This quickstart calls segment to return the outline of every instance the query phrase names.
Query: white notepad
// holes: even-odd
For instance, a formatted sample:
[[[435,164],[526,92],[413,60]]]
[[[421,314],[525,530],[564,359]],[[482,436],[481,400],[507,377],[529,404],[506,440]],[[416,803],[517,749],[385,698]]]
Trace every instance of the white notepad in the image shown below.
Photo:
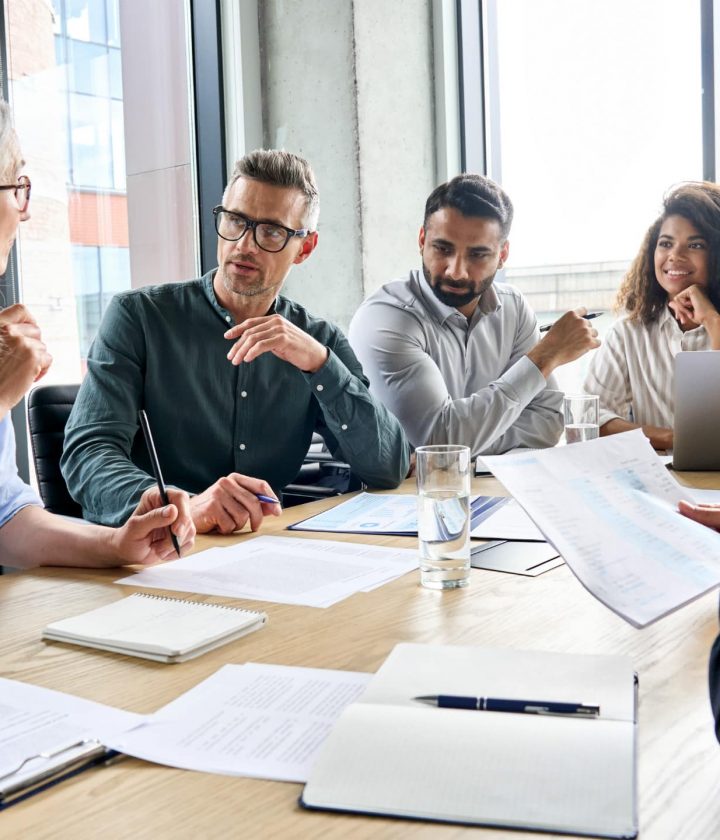
[[[70,643],[163,662],[182,662],[195,657],[262,627],[268,619],[265,613],[231,607],[143,594],[134,594],[126,598],[77,616],[52,623],[43,630],[42,638]]]
[[[300,800],[305,807],[430,820],[608,837],[634,837],[637,833],[636,780],[636,690],[631,661],[619,656],[588,656],[531,651],[430,645],[398,644],[359,700],[346,707],[320,753]],[[411,698],[440,693],[599,705],[601,714],[595,718],[433,708]]]

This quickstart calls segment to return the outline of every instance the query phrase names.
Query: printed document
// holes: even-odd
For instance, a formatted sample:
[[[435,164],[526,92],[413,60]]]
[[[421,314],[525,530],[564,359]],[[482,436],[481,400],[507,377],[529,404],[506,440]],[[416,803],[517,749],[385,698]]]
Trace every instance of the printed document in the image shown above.
[[[113,739],[112,748],[138,758],[176,767],[207,772],[295,782],[306,781],[319,749],[345,706],[358,698],[371,678],[371,674],[251,663],[243,665],[226,665],[210,677],[157,712],[142,725]]]
[[[524,541],[542,541],[546,539],[529,516],[515,500],[508,499],[506,504],[502,504],[494,508],[489,515],[473,526],[469,537],[476,539],[494,540],[498,539]]]
[[[172,562],[151,567],[115,582],[125,585],[317,607],[327,607],[357,592],[370,590],[417,568],[419,563],[417,550],[388,548],[366,544],[287,537],[262,536],[247,539],[227,547],[209,549]]]
[[[567,446],[513,455],[485,457],[494,474],[523,507],[562,556],[583,585],[605,605],[637,627],[645,626],[696,598],[720,583],[720,534],[680,515],[676,510],[679,499],[694,500],[694,492],[678,484],[662,464],[640,429]]]
[[[64,762],[82,754],[92,742],[106,745],[119,733],[142,722],[143,716],[124,711],[59,692],[12,680],[0,678],[0,775],[4,782],[21,782],[36,775],[54,762]]]
[[[417,496],[413,494],[376,494],[362,493],[319,514],[289,526],[287,530],[364,534],[375,534],[405,536],[418,536],[417,517]],[[504,497],[484,496],[470,496],[471,528],[483,521],[509,500]],[[542,536],[538,534],[537,539],[543,540]],[[521,516],[525,516],[524,512],[520,511]],[[530,521],[528,524],[535,529]]]

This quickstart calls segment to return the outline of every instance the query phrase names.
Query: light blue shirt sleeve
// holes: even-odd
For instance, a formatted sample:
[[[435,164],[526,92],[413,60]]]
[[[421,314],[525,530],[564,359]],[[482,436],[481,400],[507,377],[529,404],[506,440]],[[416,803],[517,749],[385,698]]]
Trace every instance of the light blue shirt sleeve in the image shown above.
[[[19,477],[16,462],[16,449],[14,433],[10,415],[8,413],[0,422],[0,527],[4,526],[12,518],[23,508],[30,505],[43,506],[36,492]]]

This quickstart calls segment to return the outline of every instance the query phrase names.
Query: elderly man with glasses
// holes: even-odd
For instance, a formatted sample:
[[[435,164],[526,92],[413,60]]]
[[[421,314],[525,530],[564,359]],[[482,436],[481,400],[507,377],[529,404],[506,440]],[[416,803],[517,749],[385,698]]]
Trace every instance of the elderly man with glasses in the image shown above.
[[[85,518],[111,525],[125,521],[143,490],[153,484],[150,465],[138,431],[137,411],[146,410],[166,482],[194,494],[190,506],[197,531],[229,533],[248,524],[256,531],[266,514],[279,514],[278,494],[297,474],[315,431],[321,433],[334,455],[348,462],[357,476],[373,488],[396,487],[408,470],[408,445],[397,420],[370,396],[362,369],[340,329],[279,294],[291,267],[308,259],[317,245],[318,194],[313,174],[306,160],[286,152],[260,149],[245,156],[236,165],[220,206],[213,210],[218,238],[218,268],[197,280],[141,288],[117,295],[109,306],[88,356],[88,371],[67,426],[62,467],[70,492],[82,505]]]

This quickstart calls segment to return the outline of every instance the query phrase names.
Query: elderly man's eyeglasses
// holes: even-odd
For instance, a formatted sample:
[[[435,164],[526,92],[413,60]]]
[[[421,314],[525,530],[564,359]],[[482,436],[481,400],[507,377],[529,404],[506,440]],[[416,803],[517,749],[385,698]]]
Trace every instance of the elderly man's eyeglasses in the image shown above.
[[[248,230],[252,230],[254,241],[258,247],[268,252],[277,252],[282,251],[293,236],[305,237],[309,232],[308,228],[296,230],[272,223],[253,220],[241,214],[229,211],[221,206],[216,206],[212,211],[215,218],[215,225],[218,235],[227,241],[239,241]]]
[[[20,176],[17,183],[12,185],[0,185],[0,190],[14,190],[16,199],[20,212],[24,212],[29,205],[31,192],[31,184],[30,179],[26,176]]]

